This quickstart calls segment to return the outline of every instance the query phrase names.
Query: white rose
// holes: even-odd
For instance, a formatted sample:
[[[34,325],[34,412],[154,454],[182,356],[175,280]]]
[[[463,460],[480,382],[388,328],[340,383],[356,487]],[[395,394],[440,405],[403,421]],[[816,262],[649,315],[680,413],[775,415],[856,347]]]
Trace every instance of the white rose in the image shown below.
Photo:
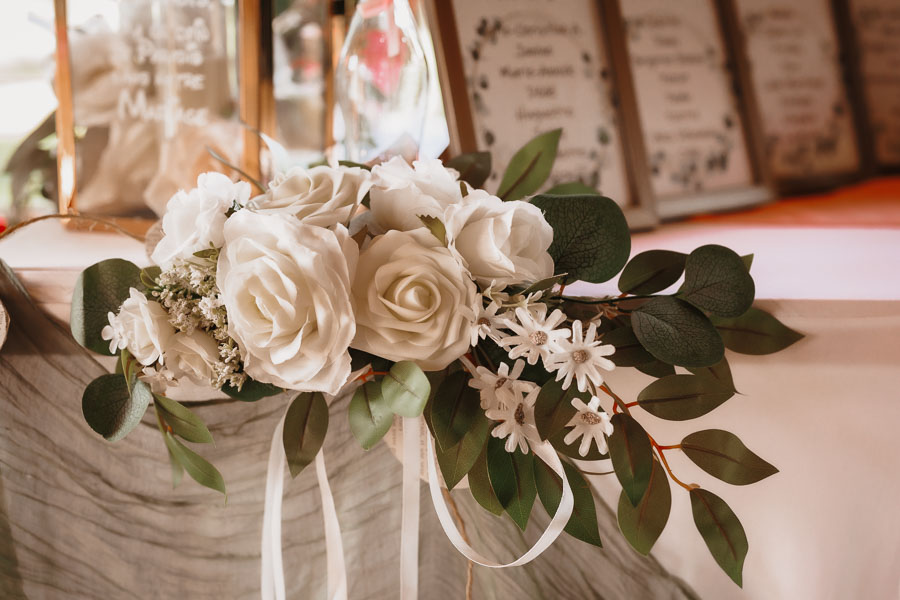
[[[213,377],[213,366],[219,359],[217,342],[209,335],[201,330],[195,329],[191,334],[179,332],[172,337],[164,353],[166,366],[170,369],[176,378],[186,377],[197,383],[204,383],[209,384]]]
[[[414,169],[400,157],[395,157],[385,163],[373,167],[372,172],[374,182],[370,194],[370,230],[377,234],[384,233],[393,229],[406,231],[423,227],[418,215],[440,217],[447,206],[462,200],[462,193],[460,189],[459,173],[452,169],[446,169],[438,159],[414,161]]]
[[[460,203],[449,206],[445,211],[444,220],[449,245],[452,251],[459,255],[478,283],[484,287],[494,282],[501,286],[537,281],[552,276],[554,268],[553,260],[547,251],[553,239],[553,229],[545,220],[541,210],[529,203],[521,201],[504,201],[481,190],[474,190]]]
[[[359,250],[343,226],[338,225],[334,231],[302,223],[290,216],[261,214],[242,209],[230,217],[224,227],[225,244],[218,260],[217,282],[229,321],[228,332],[238,343],[246,373],[255,380],[298,391],[319,391],[336,394],[350,374],[350,358],[347,350],[356,330],[350,298],[350,284]]]
[[[127,349],[136,360],[144,365],[150,365],[163,360],[163,353],[175,331],[168,321],[168,312],[158,303],[147,299],[145,295],[134,288],[130,288],[129,296],[120,307],[118,314],[108,313],[109,325],[104,327],[101,332],[102,339],[110,341],[110,351],[114,352],[118,349]]]
[[[440,370],[465,353],[469,346],[475,315],[474,311],[477,295],[477,289],[460,264],[425,228],[411,231],[391,231],[377,238],[361,253],[353,290],[354,308],[357,320],[357,334],[351,346],[394,361],[412,360],[425,370]]]
[[[195,252],[221,246],[223,242],[223,229],[226,219],[226,213],[235,203],[242,205],[249,199],[250,187],[246,182],[233,182],[226,176],[220,173],[209,172],[198,176],[197,187],[188,192],[179,191],[168,201],[162,221],[163,237],[156,246],[151,257],[154,262],[164,268],[170,268],[176,259],[190,260]]]
[[[271,183],[267,192],[253,199],[248,206],[254,211],[266,214],[276,213],[293,215],[311,225],[330,227],[339,223],[347,223],[355,210],[368,191],[371,184],[370,173],[361,168],[318,166],[308,170],[297,167],[279,176]]]

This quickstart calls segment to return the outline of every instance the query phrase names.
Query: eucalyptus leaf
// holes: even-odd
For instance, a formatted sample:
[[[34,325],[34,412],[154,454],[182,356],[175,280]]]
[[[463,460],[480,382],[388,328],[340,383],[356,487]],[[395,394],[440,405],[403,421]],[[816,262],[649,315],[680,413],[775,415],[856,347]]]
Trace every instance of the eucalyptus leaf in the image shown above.
[[[393,414],[381,391],[381,386],[379,382],[370,381],[357,388],[349,404],[348,414],[350,429],[356,439],[365,450],[369,450],[383,438],[390,428],[393,422]]]
[[[437,389],[431,406],[430,415],[435,438],[440,448],[448,450],[459,443],[475,422],[478,417],[484,413],[480,406],[479,391],[469,386],[470,376],[466,371],[458,371],[449,375]]]
[[[147,384],[136,379],[130,389],[124,376],[120,374],[105,374],[93,380],[84,390],[82,398],[82,407],[84,418],[92,429],[110,442],[114,442],[123,438],[139,424],[153,398],[153,394]]]
[[[263,398],[268,397],[282,393],[284,390],[271,384],[258,382],[248,377],[239,390],[228,384],[224,385],[221,389],[228,396],[241,401],[248,402],[255,402]]]
[[[611,360],[618,366],[633,367],[653,361],[654,359],[653,355],[648,352],[637,338],[632,327],[621,327],[611,330],[603,334],[601,340],[603,344],[613,345],[617,350],[607,358]]]
[[[418,365],[410,361],[402,361],[394,364],[382,381],[382,393],[394,413],[404,417],[416,417],[421,415],[429,398],[431,388],[428,378]]]
[[[644,495],[650,481],[653,463],[653,453],[650,440],[646,432],[634,418],[624,413],[614,414],[611,420],[614,430],[608,441],[609,453],[615,473],[626,495],[633,506],[637,506]]]
[[[599,191],[593,187],[578,181],[577,181],[558,184],[552,187],[545,192],[546,194],[555,195],[601,195]]]
[[[537,491],[534,478],[533,465],[534,457],[532,453],[524,454],[517,448],[514,452],[506,452],[505,441],[491,436],[487,445],[487,459],[488,473],[491,485],[500,503],[516,524],[524,531],[530,517]]]
[[[620,496],[617,513],[619,527],[626,539],[636,551],[647,556],[666,525],[671,510],[671,491],[667,476],[659,460],[654,457],[650,479],[646,492],[637,506],[633,506],[624,491]]]
[[[598,547],[602,547],[593,495],[590,486],[578,469],[567,462],[563,462],[563,468],[574,496],[574,505],[572,514],[563,530],[575,538]],[[549,515],[555,515],[563,494],[562,480],[543,460],[535,459],[534,464],[534,477],[539,497]]]
[[[498,499],[490,481],[487,464],[487,452],[488,446],[486,443],[481,452],[468,472],[468,480],[470,491],[474,499],[486,510],[497,516],[502,515],[504,510],[503,506]]]
[[[195,481],[204,486],[220,492],[227,497],[225,483],[221,473],[209,462],[183,444],[169,432],[164,432],[164,440],[168,450],[174,458]]]
[[[545,183],[551,172],[555,160],[562,129],[557,129],[552,131],[538,135],[527,143],[513,155],[505,171],[496,195],[504,201],[517,200],[535,193]]]
[[[746,485],[758,482],[778,472],[776,468],[748,449],[736,435],[724,430],[712,429],[692,433],[683,439],[680,446],[685,455],[706,472],[721,480],[734,485]]]
[[[108,313],[117,314],[122,304],[129,296],[132,287],[142,291],[144,287],[141,281],[141,270],[131,262],[120,259],[109,259],[97,263],[84,270],[77,279],[73,291],[70,318],[70,326],[73,337],[82,346],[99,354],[111,356],[109,342],[101,338],[101,330],[109,324]]]
[[[639,394],[637,400],[641,408],[659,418],[675,421],[694,419],[704,415],[718,407],[734,395],[734,390],[714,379],[692,374],[675,374],[661,378],[645,387]]]
[[[666,250],[650,250],[638,254],[632,258],[624,268],[618,282],[619,289],[624,293],[640,295],[657,293],[676,283],[684,271],[687,254]]]
[[[650,362],[638,365],[635,368],[641,372],[656,378],[661,378],[666,376],[675,374],[675,368],[671,365],[655,359]]]
[[[525,296],[540,291],[544,291],[552,289],[554,285],[560,284],[565,281],[565,280],[568,275],[567,273],[562,273],[538,281],[531,284],[520,293]]]
[[[592,283],[602,283],[614,277],[627,262],[631,247],[631,239],[628,225],[620,207],[611,199],[597,195],[564,196],[540,195],[532,198],[531,203],[544,211],[545,218],[554,230],[553,240],[549,248],[549,252],[554,261],[555,271],[568,273],[569,280],[579,280]]]
[[[448,489],[452,489],[465,476],[470,473],[479,457],[485,449],[489,435],[494,423],[485,416],[483,412],[480,412],[460,442],[447,450],[436,449],[437,460]]]
[[[459,179],[466,182],[474,188],[481,188],[487,180],[490,175],[492,167],[492,157],[490,152],[472,152],[458,155],[446,162],[444,167],[454,169],[460,173]]]
[[[738,586],[742,587],[742,569],[749,546],[745,532],[737,517],[725,501],[709,491],[699,488],[695,488],[690,491],[692,511],[695,524],[713,557],[723,570]]]
[[[753,263],[754,258],[754,254],[750,254],[741,256],[741,259],[744,264],[749,272]]]
[[[731,350],[742,354],[759,355],[771,354],[786,348],[804,337],[801,333],[794,331],[780,322],[777,318],[765,311],[754,307],[749,309],[739,317],[726,319],[714,317],[712,321],[722,338],[726,347]]]
[[[677,298],[666,296],[661,296],[650,300],[631,313],[631,322],[637,339],[654,357],[666,363],[687,367],[701,367],[714,365],[720,361],[724,355],[724,345],[722,339],[710,321],[700,310]]]
[[[180,403],[159,394],[154,394],[154,401],[158,412],[175,434],[190,442],[199,443],[214,443],[213,438],[207,427],[200,418]]]
[[[753,301],[755,293],[755,286],[747,268],[740,256],[728,248],[718,245],[705,245],[693,251],[686,259],[684,272],[685,280],[677,295],[699,308],[720,317],[737,317],[749,309]]]
[[[294,399],[289,407],[285,417],[283,433],[283,444],[291,476],[295,477],[308,465],[312,462],[322,446],[328,428],[328,406],[323,394],[319,392],[305,392],[300,394]]]

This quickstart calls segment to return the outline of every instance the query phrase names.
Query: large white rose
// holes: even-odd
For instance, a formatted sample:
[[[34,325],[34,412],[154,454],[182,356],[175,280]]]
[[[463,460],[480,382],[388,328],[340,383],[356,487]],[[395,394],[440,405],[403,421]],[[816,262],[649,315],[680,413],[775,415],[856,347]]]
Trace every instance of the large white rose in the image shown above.
[[[368,191],[371,184],[370,172],[358,167],[343,167],[318,166],[307,170],[299,167],[294,168],[279,176],[271,183],[267,192],[251,200],[248,207],[257,212],[268,214],[275,213],[293,215],[308,224],[329,227],[339,223],[346,224]]]
[[[394,361],[409,360],[416,362],[423,370],[440,370],[467,351],[469,346],[471,330],[474,325],[477,289],[460,264],[425,228],[410,231],[391,231],[377,238],[361,253],[353,290],[354,308],[357,320],[357,334],[351,346]]]
[[[385,163],[373,167],[372,172],[374,180],[370,195],[370,229],[373,233],[380,234],[393,229],[406,231],[423,227],[418,215],[440,217],[447,206],[462,200],[458,171],[444,167],[439,159],[415,161],[412,167],[400,157],[395,157]]]
[[[256,380],[299,391],[319,391],[336,394],[350,374],[350,358],[347,350],[355,332],[355,324],[350,298],[350,284],[359,250],[344,227],[339,225],[333,230],[304,224],[289,216],[261,214],[241,209],[229,218],[224,227],[225,245],[218,259],[217,282],[229,321],[228,332],[238,343],[246,373]]]
[[[521,201],[504,201],[481,190],[472,190],[461,203],[451,205],[445,210],[444,219],[450,249],[460,256],[472,275],[480,285],[487,286],[493,282],[501,286],[536,281],[552,276],[554,268],[553,260],[547,251],[553,239],[553,229],[544,218],[542,211],[532,204]]]
[[[175,330],[168,321],[168,313],[158,302],[148,300],[146,296],[135,288],[130,288],[129,296],[120,307],[118,314],[108,313],[109,325],[102,328],[101,335],[102,339],[110,341],[110,351],[114,352],[118,349],[127,349],[137,361],[144,365],[151,365],[163,359],[163,355]]]
[[[197,187],[187,192],[179,191],[168,201],[162,221],[163,237],[156,246],[151,257],[154,262],[164,268],[169,268],[177,259],[190,260],[195,252],[208,249],[212,246],[221,247],[223,240],[223,227],[227,218],[226,213],[235,203],[242,205],[249,199],[250,187],[246,182],[233,182],[226,176],[220,173],[211,172],[202,174],[198,178]]]
[[[166,366],[170,369],[176,378],[186,377],[197,383],[208,384],[214,379],[213,366],[219,359],[217,342],[208,334],[196,328],[191,334],[179,332],[172,337],[164,353]]]

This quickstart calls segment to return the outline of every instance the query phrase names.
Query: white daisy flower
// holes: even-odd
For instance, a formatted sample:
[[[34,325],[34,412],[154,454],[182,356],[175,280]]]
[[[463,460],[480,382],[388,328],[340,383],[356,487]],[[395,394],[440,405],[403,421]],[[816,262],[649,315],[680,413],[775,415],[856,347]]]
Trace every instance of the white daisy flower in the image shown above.
[[[587,391],[588,381],[599,387],[603,382],[603,377],[600,372],[601,368],[608,371],[615,369],[615,364],[605,357],[615,353],[615,347],[611,345],[602,345],[600,340],[595,339],[597,326],[593,321],[589,326],[586,335],[583,334],[581,321],[577,320],[572,323],[572,333],[571,340],[563,339],[558,342],[559,350],[555,351],[548,357],[544,357],[544,363],[548,371],[558,371],[556,381],[564,380],[561,388],[568,389],[575,378],[579,391]]]
[[[507,363],[501,363],[496,374],[483,366],[475,367],[463,357],[462,359],[474,376],[469,381],[469,386],[480,391],[481,405],[482,409],[487,411],[493,409],[501,402],[508,405],[515,400],[517,390],[529,390],[532,383],[525,381],[517,381],[525,366],[524,361],[516,361],[511,372]]]
[[[479,340],[488,337],[497,342],[506,335],[500,330],[504,325],[501,315],[497,314],[500,308],[500,304],[493,300],[488,306],[482,308],[476,312],[476,316],[471,335],[471,346],[476,346]]]
[[[536,427],[534,415],[534,404],[540,391],[540,387],[530,382],[528,386],[513,386],[514,394],[511,402],[501,401],[493,408],[485,412],[488,418],[500,422],[491,432],[492,436],[501,439],[506,438],[505,448],[507,452],[513,452],[517,447],[524,453],[528,452],[530,443],[537,443],[540,438]]]
[[[594,395],[587,406],[580,398],[574,398],[571,403],[578,411],[565,427],[574,427],[563,439],[565,444],[571,444],[581,437],[582,439],[578,451],[582,457],[586,456],[589,450],[591,441],[595,441],[598,451],[602,454],[607,454],[608,448],[606,436],[612,435],[613,431],[609,415],[604,411],[600,409],[600,399]]]
[[[547,304],[536,304],[528,310],[520,306],[514,310],[519,323],[504,318],[504,325],[518,335],[510,335],[501,341],[501,345],[508,350],[510,358],[515,359],[524,356],[529,364],[535,365],[539,357],[546,361],[552,352],[560,350],[559,343],[569,337],[570,333],[569,329],[557,329],[555,328],[567,318],[558,308],[547,317]]]

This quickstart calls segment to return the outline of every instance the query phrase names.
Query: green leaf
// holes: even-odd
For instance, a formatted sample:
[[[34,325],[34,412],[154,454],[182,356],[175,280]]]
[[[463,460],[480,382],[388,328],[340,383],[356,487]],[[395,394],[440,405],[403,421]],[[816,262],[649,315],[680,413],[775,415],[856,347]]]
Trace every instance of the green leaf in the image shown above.
[[[544,193],[551,195],[601,195],[599,191],[592,187],[579,181],[557,184],[549,189]]]
[[[545,218],[554,230],[554,237],[549,249],[556,271],[568,273],[569,279],[595,283],[602,283],[614,277],[627,262],[631,247],[631,238],[627,223],[620,207],[609,198],[589,195],[573,196],[540,195],[532,198],[531,203],[544,211]]]
[[[564,529],[565,532],[578,539],[598,547],[602,547],[593,495],[590,486],[578,469],[567,462],[563,462],[563,467],[574,497],[574,506],[572,514]],[[550,516],[555,514],[561,500],[563,488],[561,479],[543,460],[534,459],[534,476],[539,498]]]
[[[468,432],[479,416],[484,414],[480,406],[479,391],[469,386],[470,376],[466,371],[459,371],[449,375],[437,389],[430,412],[434,435],[440,448],[447,450],[457,445],[464,436]]]
[[[487,454],[488,446],[486,443],[472,467],[467,474],[470,491],[474,499],[486,510],[497,516],[502,515],[504,509],[494,491],[489,477],[487,463]]]
[[[423,224],[443,246],[447,244],[447,237],[445,225],[439,218],[426,215],[418,215],[418,217]]]
[[[492,167],[492,157],[490,152],[473,152],[459,155],[446,162],[444,166],[458,171],[460,175],[459,179],[466,182],[474,188],[481,188],[484,184],[490,175]]]
[[[381,386],[379,382],[370,381],[357,388],[349,404],[348,413],[350,429],[355,438],[365,450],[371,449],[389,430],[393,422],[393,414],[381,391]]]
[[[517,200],[535,193],[544,183],[550,175],[556,156],[559,140],[563,129],[557,129],[540,135],[532,139],[513,155],[504,174],[496,195],[503,200]]]
[[[748,271],[748,273],[751,269],[754,257],[754,253],[753,255],[752,253],[747,255],[741,256],[742,261],[746,267]]]
[[[371,171],[371,166],[365,164],[347,160],[339,160],[338,163],[340,166],[351,167],[351,168],[355,167],[360,168],[367,171]]]
[[[687,258],[685,265],[685,280],[678,292],[678,296],[705,311],[721,317],[737,317],[749,309],[753,301],[755,293],[755,286],[747,268],[740,256],[728,248],[717,245],[707,245],[696,249]]]
[[[183,478],[184,468],[178,459],[168,447],[167,444],[167,453],[169,457],[172,474],[173,489],[177,488]],[[165,431],[163,431],[163,436],[165,436]]]
[[[574,398],[580,398],[586,403],[590,401],[590,394],[586,392],[579,392],[576,385],[570,385],[566,391],[562,387],[562,382],[550,379],[542,386],[534,407],[534,414],[538,432],[542,440],[546,440],[564,429],[577,412],[571,403]]]
[[[308,465],[314,460],[324,441],[328,425],[328,406],[323,394],[319,392],[305,392],[298,395],[292,402],[286,414],[283,432],[283,444],[291,476],[295,477]]]
[[[147,290],[158,286],[157,280],[161,272],[161,268],[155,265],[151,265],[141,270],[139,278],[142,284]]]
[[[788,347],[804,337],[801,333],[795,331],[782,324],[777,318],[765,311],[757,308],[751,308],[739,317],[727,319],[714,317],[712,321],[724,341],[725,346],[729,349],[738,353],[754,355],[762,355],[774,353]]]
[[[206,425],[192,412],[180,403],[161,395],[154,394],[156,408],[163,420],[171,427],[173,432],[189,442],[200,443],[214,443],[213,438]]]
[[[737,585],[742,587],[742,570],[744,561],[749,548],[747,537],[738,518],[726,503],[716,495],[700,488],[695,488],[690,491],[690,496],[694,521],[711,554],[722,569]]]
[[[131,262],[120,259],[108,259],[90,266],[81,273],[75,283],[71,304],[70,325],[73,337],[80,345],[99,354],[110,356],[109,342],[101,338],[101,330],[109,324],[108,313],[117,314],[122,304],[129,296],[132,287],[143,291],[139,268]]]
[[[139,424],[154,396],[146,383],[136,379],[130,391],[125,377],[120,374],[105,374],[93,380],[84,391],[82,399],[82,407],[84,418],[92,429],[110,442],[114,442],[123,438]]]
[[[637,399],[640,407],[656,417],[668,420],[679,421],[697,418],[715,409],[733,396],[735,392],[712,378],[695,375],[683,374],[674,374],[659,379],[651,383],[640,392]]]
[[[641,372],[656,378],[661,378],[666,376],[675,374],[675,368],[671,365],[655,359],[650,362],[638,365],[635,368]]]
[[[621,484],[624,492],[633,506],[637,506],[648,487],[652,470],[653,454],[649,437],[640,424],[629,415],[624,413],[619,413],[612,417],[611,422],[614,428],[613,433],[608,439],[609,453],[615,473]]]
[[[532,464],[534,460],[533,454],[523,454],[518,448],[512,453],[505,451],[505,441],[491,436],[487,445],[487,466],[491,486],[504,509],[522,530],[526,528],[536,496],[536,489]]]
[[[708,318],[696,308],[677,298],[664,296],[651,299],[631,313],[631,322],[637,339],[654,357],[666,363],[687,367],[697,367],[710,366],[719,362],[724,355],[724,343]]]
[[[733,378],[727,358],[723,357],[718,363],[709,367],[702,367],[698,368],[692,367],[687,369],[693,374],[710,378],[716,381],[724,387],[736,392]]]
[[[638,295],[651,294],[662,291],[677,282],[684,271],[687,255],[679,252],[664,250],[650,250],[638,254],[630,260],[621,274],[618,285],[621,292]]]
[[[633,507],[624,491],[620,496],[618,507],[618,523],[623,535],[633,548],[643,555],[647,555],[664,529],[670,513],[671,505],[671,490],[666,474],[658,459],[654,457],[650,480],[647,490],[637,506]]]
[[[533,283],[524,289],[521,294],[525,296],[540,291],[544,291],[552,289],[554,285],[562,283],[568,275],[567,273],[564,273],[543,279]]]
[[[481,411],[460,442],[447,450],[436,449],[437,460],[447,487],[451,489],[467,474],[473,469],[475,463],[486,447],[486,443],[493,423]]]
[[[239,390],[231,385],[226,384],[220,389],[228,396],[241,401],[248,402],[255,402],[265,397],[276,395],[284,391],[283,389],[271,384],[258,382],[248,377]]]
[[[602,343],[615,346],[616,350],[613,354],[608,357],[618,366],[632,367],[651,362],[654,358],[643,346],[637,338],[632,327],[620,327],[611,330],[603,335],[601,339]]]
[[[189,449],[169,432],[164,432],[164,440],[168,450],[174,458],[195,481],[204,486],[220,492],[227,497],[224,479],[218,470],[210,463],[198,454]]]
[[[421,415],[429,398],[430,390],[429,380],[419,366],[410,361],[402,361],[394,364],[382,381],[382,393],[394,413],[404,417],[416,417]]]
[[[734,485],[746,485],[757,482],[779,472],[776,468],[748,449],[737,436],[724,430],[710,429],[693,433],[684,438],[681,443],[681,449],[692,461],[705,471],[721,480]]]

